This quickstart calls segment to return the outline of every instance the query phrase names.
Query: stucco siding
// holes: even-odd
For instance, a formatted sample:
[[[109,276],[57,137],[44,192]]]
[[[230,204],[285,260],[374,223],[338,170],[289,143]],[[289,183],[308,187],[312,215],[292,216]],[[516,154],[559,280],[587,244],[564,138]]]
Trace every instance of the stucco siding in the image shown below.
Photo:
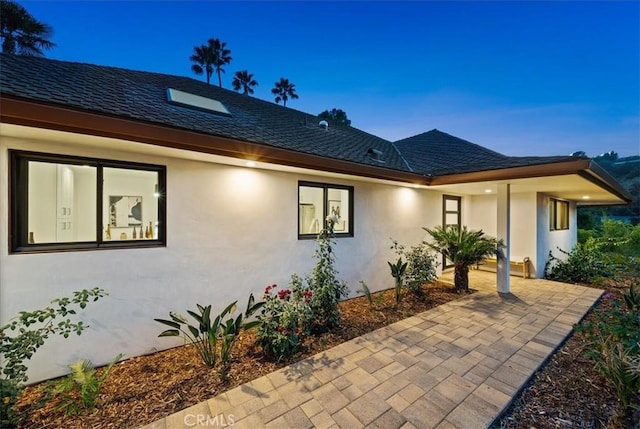
[[[29,141],[5,137],[0,140],[0,171],[3,185],[0,191],[1,201],[8,201],[8,148],[165,165],[167,169],[167,247],[22,254],[8,254],[8,212],[6,204],[0,205],[0,288],[0,324],[20,311],[44,307],[54,298],[70,295],[74,290],[98,286],[108,291],[109,296],[89,306],[82,316],[90,328],[80,336],[67,339],[51,338],[29,363],[29,375],[32,382],[66,373],[68,364],[85,357],[97,364],[104,364],[120,352],[130,357],[181,344],[179,340],[156,337],[163,327],[152,319],[168,316],[169,311],[186,312],[197,304],[212,304],[216,312],[232,301],[239,300],[241,308],[252,291],[259,298],[266,284],[287,285],[292,273],[305,274],[314,266],[315,240],[299,240],[297,236],[297,201],[299,180],[354,186],[355,236],[336,240],[337,268],[354,296],[362,279],[374,290],[391,287],[393,283],[386,261],[394,259],[390,237],[408,245],[416,244],[424,238],[422,227],[440,224],[442,194],[428,190],[360,181],[248,168],[179,158],[145,153],[146,145],[139,145],[139,152],[122,152],[109,148],[67,146],[47,141]]]

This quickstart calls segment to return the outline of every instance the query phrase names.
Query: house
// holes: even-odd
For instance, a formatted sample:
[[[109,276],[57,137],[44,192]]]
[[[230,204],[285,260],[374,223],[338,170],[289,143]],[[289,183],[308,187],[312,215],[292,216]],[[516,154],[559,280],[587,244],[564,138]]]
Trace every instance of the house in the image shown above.
[[[101,286],[111,295],[87,309],[86,322],[92,327],[77,339],[52,339],[30,363],[31,382],[64,374],[67,365],[82,357],[103,364],[120,352],[130,357],[179,344],[157,336],[162,329],[153,319],[211,303],[217,311],[233,300],[245,300],[251,291],[259,296],[265,284],[287,284],[292,273],[308,273],[313,265],[314,238],[328,214],[339,213],[336,242],[337,267],[354,294],[361,279],[377,290],[393,285],[386,262],[393,258],[390,237],[411,246],[425,238],[421,227],[448,224],[467,225],[505,239],[510,260],[530,258],[532,275],[541,277],[549,250],[570,249],[576,242],[576,206],[586,204],[626,204],[629,196],[611,177],[589,159],[570,157],[508,157],[436,130],[393,143],[351,127],[318,122],[318,117],[183,77],[45,59],[2,55],[0,59],[0,306],[0,324],[23,310],[43,307],[56,297],[69,296],[73,290]],[[498,290],[509,292],[509,264],[498,268]]]

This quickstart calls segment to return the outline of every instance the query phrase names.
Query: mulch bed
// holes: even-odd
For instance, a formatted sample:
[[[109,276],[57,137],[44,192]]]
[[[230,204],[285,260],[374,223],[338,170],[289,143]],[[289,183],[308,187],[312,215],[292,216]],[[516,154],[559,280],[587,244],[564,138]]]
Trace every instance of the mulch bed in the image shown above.
[[[618,413],[618,401],[611,385],[594,369],[594,362],[584,357],[586,342],[584,335],[580,333],[574,333],[565,343],[537,373],[520,395],[512,404],[495,427],[507,429],[542,429],[551,428],[556,429],[575,428],[640,429],[640,415],[622,415]],[[595,312],[605,310],[611,307],[611,299],[601,299],[587,315],[584,320],[595,321]],[[606,287],[606,291],[619,298],[628,286],[621,287],[612,284]]]
[[[96,408],[86,410],[80,415],[67,415],[59,409],[60,399],[51,393],[58,380],[50,381],[27,387],[18,402],[18,412],[25,417],[19,428],[133,428],[142,426],[193,405],[287,365],[394,322],[427,310],[460,297],[451,287],[439,285],[424,285],[424,297],[418,298],[406,293],[400,306],[396,309],[393,289],[373,294],[374,306],[370,305],[364,296],[340,302],[342,320],[340,328],[324,334],[307,338],[301,350],[289,360],[276,363],[265,358],[260,347],[255,345],[254,333],[243,333],[234,348],[231,367],[226,380],[222,380],[217,370],[206,367],[191,346],[184,346],[144,356],[129,359],[115,365],[104,385]],[[158,324],[158,333],[163,328]]]

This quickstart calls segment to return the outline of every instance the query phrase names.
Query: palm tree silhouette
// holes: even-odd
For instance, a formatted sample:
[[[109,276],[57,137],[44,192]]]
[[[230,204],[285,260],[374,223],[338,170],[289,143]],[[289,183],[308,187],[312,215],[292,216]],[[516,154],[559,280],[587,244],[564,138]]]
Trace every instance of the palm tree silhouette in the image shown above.
[[[208,45],[203,45],[199,46],[194,46],[194,54],[190,56],[189,60],[195,63],[191,66],[191,70],[196,74],[201,75],[206,72],[206,78],[207,84],[210,84],[210,78],[213,73],[213,53]]]
[[[218,77],[219,82],[219,86],[222,87],[221,78],[221,73],[224,73],[225,71],[222,67],[225,65],[230,64],[232,58],[230,55],[231,51],[228,49],[226,49],[226,42],[222,42],[218,39],[209,39],[208,44],[212,52],[213,58],[213,65]]]
[[[253,87],[258,85],[257,81],[253,79],[253,74],[248,73],[247,69],[242,71],[238,71],[236,72],[232,82],[233,88],[234,90],[239,92],[242,88],[244,95],[249,95],[254,93]]]
[[[221,78],[221,73],[225,73],[223,66],[230,63],[232,59],[230,55],[231,51],[226,48],[226,43],[222,42],[218,39],[209,39],[205,45],[198,46],[194,47],[194,54],[190,56],[190,61],[194,62],[191,68],[195,74],[200,75],[206,72],[206,79],[208,84],[210,84],[210,78],[215,70],[218,77],[220,87],[222,87]]]
[[[52,27],[37,20],[22,6],[11,0],[0,0],[0,38],[2,38],[2,53],[26,55],[31,56],[43,56],[43,49],[51,49],[56,45],[48,39],[52,36],[53,31]]]
[[[271,90],[272,94],[276,95],[275,100],[276,104],[283,100],[283,106],[286,107],[286,103],[289,98],[294,99],[298,99],[299,97],[295,92],[295,84],[289,82],[288,79],[280,78],[280,82],[276,82],[274,88]]]

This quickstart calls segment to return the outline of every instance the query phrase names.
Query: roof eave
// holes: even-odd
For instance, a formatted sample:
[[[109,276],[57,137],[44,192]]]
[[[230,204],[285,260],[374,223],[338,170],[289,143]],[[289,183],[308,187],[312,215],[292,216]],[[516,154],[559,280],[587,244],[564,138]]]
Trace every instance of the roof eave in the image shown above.
[[[294,151],[263,144],[207,134],[169,126],[83,110],[0,94],[0,121],[5,123],[119,139],[178,149],[264,162],[328,172],[360,176],[370,178],[410,183],[418,185],[428,185],[428,179],[423,175],[349,161]]]
[[[524,166],[454,174],[435,176],[429,181],[429,185],[444,185],[490,181],[524,179],[531,178],[576,174],[606,190],[628,204],[632,202],[632,197],[612,176],[590,159],[584,158],[576,158],[575,160],[561,161]]]

